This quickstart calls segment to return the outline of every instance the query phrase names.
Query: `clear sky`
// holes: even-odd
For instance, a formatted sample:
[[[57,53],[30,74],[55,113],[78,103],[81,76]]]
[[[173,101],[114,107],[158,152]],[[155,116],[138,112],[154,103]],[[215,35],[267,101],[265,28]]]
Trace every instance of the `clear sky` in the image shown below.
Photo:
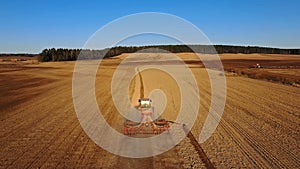
[[[34,53],[39,53],[45,48],[57,47],[72,48],[81,48],[91,35],[100,28],[106,24],[120,17],[131,14],[141,12],[160,12],[173,14],[189,21],[195,25],[205,33],[213,44],[253,45],[273,47],[290,48],[300,48],[300,0],[208,0],[204,1],[198,0],[191,1],[175,0],[123,0],[117,1],[107,0],[101,1],[67,0],[0,0],[0,53],[13,53],[17,52]]]

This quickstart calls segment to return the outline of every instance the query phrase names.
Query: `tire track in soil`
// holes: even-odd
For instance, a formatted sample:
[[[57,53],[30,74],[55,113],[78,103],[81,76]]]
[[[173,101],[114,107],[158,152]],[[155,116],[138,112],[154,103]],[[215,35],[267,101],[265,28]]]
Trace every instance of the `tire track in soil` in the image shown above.
[[[144,98],[144,86],[142,76],[140,71],[138,67],[137,69],[140,81],[140,98]]]

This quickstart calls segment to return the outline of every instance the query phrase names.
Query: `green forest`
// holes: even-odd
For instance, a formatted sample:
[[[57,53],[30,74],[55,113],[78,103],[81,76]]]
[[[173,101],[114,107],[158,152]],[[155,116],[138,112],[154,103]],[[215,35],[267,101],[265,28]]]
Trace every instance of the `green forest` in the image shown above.
[[[228,53],[240,53],[249,54],[253,53],[276,54],[300,54],[300,49],[284,49],[264,47],[252,46],[241,46],[219,45],[213,45],[215,46],[207,45],[188,45],[190,46],[184,45],[159,45],[155,46],[119,46],[100,50],[78,49],[61,49],[63,48],[55,49],[56,48],[49,49],[45,49],[38,55],[38,59],[40,62],[57,61],[67,61],[76,60],[80,54],[80,59],[95,59],[111,57],[119,55],[123,53],[132,53],[141,51],[146,52],[160,52],[162,51],[174,53],[187,52],[193,52],[209,54],[214,54],[219,53],[217,54]]]

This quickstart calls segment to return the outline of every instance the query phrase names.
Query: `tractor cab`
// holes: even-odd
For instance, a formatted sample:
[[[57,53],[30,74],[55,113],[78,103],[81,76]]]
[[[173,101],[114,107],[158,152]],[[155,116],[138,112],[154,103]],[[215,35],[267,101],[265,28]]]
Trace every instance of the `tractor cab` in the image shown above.
[[[137,101],[139,102],[139,107],[142,108],[151,108],[151,106],[152,100],[148,98],[141,98]]]

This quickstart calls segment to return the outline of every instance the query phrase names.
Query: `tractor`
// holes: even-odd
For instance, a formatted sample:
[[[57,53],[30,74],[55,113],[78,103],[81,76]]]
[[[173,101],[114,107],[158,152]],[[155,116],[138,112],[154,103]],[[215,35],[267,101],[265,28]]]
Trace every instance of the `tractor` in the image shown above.
[[[126,135],[149,134],[160,134],[164,132],[165,131],[169,131],[170,126],[169,122],[164,119],[160,118],[153,120],[154,109],[152,106],[152,100],[149,98],[140,98],[139,100],[138,98],[139,105],[134,107],[141,113],[141,118],[140,122],[134,122],[130,120],[126,119],[124,123],[123,132]]]

